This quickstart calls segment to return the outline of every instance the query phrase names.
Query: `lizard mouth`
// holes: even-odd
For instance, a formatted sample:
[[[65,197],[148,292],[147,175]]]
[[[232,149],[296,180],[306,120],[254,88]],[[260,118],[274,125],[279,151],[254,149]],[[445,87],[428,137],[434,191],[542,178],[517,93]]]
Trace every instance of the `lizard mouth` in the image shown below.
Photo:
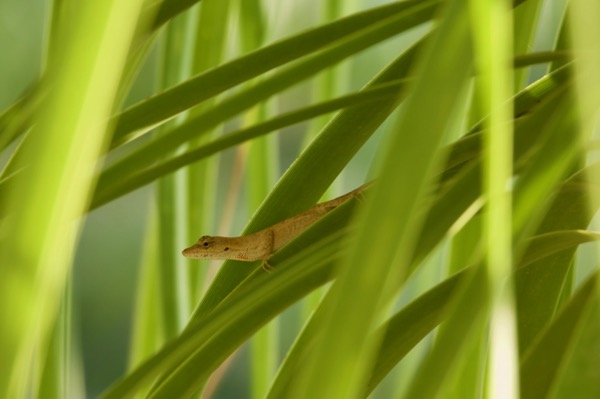
[[[199,246],[197,244],[190,247],[186,248],[181,252],[183,256],[187,257],[188,258],[196,259],[200,257],[196,256],[198,255],[197,251],[194,250]]]

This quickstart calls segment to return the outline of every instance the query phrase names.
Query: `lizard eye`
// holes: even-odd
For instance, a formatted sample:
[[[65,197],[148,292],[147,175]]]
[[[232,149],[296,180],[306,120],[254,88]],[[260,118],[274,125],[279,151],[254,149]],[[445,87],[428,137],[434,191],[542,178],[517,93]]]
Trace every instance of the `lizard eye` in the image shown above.
[[[228,251],[229,249],[229,247],[225,247],[224,250],[224,251]]]
[[[202,245],[205,247],[208,247],[209,245],[209,243],[205,241],[205,243],[204,241]]]

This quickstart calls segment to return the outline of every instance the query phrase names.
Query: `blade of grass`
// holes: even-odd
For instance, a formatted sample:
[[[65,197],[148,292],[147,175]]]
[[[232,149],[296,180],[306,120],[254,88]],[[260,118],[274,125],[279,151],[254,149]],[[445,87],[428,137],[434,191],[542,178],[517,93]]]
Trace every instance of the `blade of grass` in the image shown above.
[[[36,118],[37,124],[23,145],[23,159],[30,164],[6,190],[7,212],[0,229],[0,319],[0,353],[0,397],[24,398],[35,345],[48,340],[49,328],[54,320],[69,268],[76,236],[77,220],[83,213],[93,184],[93,172],[98,155],[106,138],[106,122],[112,108],[135,22],[141,5],[141,1],[124,2],[78,3],[61,28],[60,37],[65,43],[51,59],[48,72],[52,90]],[[43,345],[36,358],[44,358]]]
[[[25,94],[22,100],[24,105],[20,112],[8,112],[6,115],[0,116],[0,126],[7,121],[2,121],[3,116],[8,119],[7,127],[11,130],[5,138],[11,141],[15,140],[24,133],[27,133],[27,129],[31,127],[33,115],[38,112],[42,102],[47,95],[48,87],[44,83],[47,78],[43,75],[40,80],[32,84],[33,88],[29,92]],[[141,46],[131,45],[127,61],[122,73],[118,92],[115,103],[114,109],[118,109],[125,100],[128,93],[143,62],[152,48],[153,40],[158,35],[154,33]],[[13,168],[14,164],[13,160],[21,157],[20,152],[20,147],[17,147],[13,153],[10,160],[6,165],[0,174],[0,176],[8,176],[19,170]],[[142,29],[147,26],[148,21],[144,18],[139,18],[137,21],[136,29]],[[55,40],[48,40],[50,46]],[[60,48],[62,43],[55,45]]]
[[[512,200],[508,185],[513,175],[513,126],[511,122],[513,77],[509,62],[513,53],[512,14],[509,2],[505,0],[480,1],[472,0],[469,4],[476,65],[480,74],[478,100],[478,109],[489,116],[483,136],[483,184],[486,201],[482,224],[484,256],[489,289],[490,315],[489,347],[488,351],[489,363],[487,373],[487,395],[492,398],[516,398],[518,394],[516,321],[512,283],[508,278],[512,269]]]
[[[197,3],[200,3],[200,0],[164,0],[156,2],[148,2],[144,10],[144,12],[154,16],[153,28],[157,29],[161,26],[181,13],[182,13],[193,6]]]
[[[566,50],[571,51],[570,40],[569,36],[568,17],[566,10],[560,23],[560,27],[555,39],[554,49],[557,51],[562,51]],[[567,62],[561,61],[554,61],[549,67],[549,71],[553,71],[563,66]]]
[[[311,98],[313,102],[319,102],[330,98],[334,98],[341,93],[347,92],[350,84],[350,64],[352,61],[348,60],[325,70],[311,81]],[[320,21],[326,22],[335,20],[340,18],[345,14],[344,4],[347,10],[353,10],[357,7],[356,2],[352,2],[337,0],[331,0],[324,2],[320,2],[320,6],[318,9],[318,17]],[[323,297],[325,288],[321,288],[314,291],[302,301],[300,314],[298,316],[298,322],[301,326],[306,322]],[[331,119],[329,115],[324,115],[315,118],[311,121],[303,137],[301,148],[306,148]],[[336,197],[342,194],[340,183],[340,178],[343,178],[343,171],[329,189],[325,192],[325,196],[332,197]]]

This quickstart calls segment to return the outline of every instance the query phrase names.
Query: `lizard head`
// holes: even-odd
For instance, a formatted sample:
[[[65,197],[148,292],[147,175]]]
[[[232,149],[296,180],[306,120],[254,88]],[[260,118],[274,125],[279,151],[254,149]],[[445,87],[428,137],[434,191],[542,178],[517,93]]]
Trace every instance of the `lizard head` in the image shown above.
[[[222,256],[230,249],[224,241],[226,241],[221,237],[203,236],[199,238],[196,244],[183,250],[182,254],[186,257],[194,259],[225,259],[227,258]]]

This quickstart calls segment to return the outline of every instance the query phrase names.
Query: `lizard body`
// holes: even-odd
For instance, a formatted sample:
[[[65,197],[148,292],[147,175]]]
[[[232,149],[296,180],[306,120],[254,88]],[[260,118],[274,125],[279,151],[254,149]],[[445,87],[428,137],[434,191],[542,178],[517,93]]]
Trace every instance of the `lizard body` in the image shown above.
[[[317,204],[307,210],[264,229],[249,235],[237,237],[203,236],[192,246],[183,250],[182,254],[186,257],[194,259],[225,260],[229,259],[233,260],[248,261],[267,260],[271,255],[289,242],[330,211],[350,199],[359,195],[370,184],[368,183],[348,193],[334,199]]]

